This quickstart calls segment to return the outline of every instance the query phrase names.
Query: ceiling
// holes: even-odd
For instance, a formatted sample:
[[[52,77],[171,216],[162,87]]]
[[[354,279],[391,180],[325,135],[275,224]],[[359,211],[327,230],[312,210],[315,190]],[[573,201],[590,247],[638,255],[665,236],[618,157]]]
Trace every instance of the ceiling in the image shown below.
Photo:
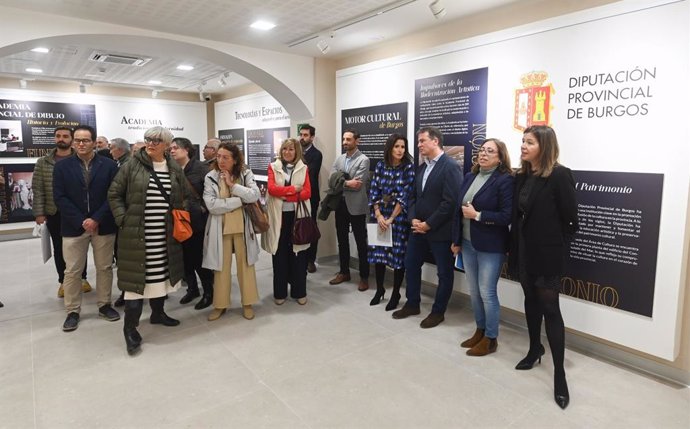
[[[123,25],[305,56],[338,58],[379,43],[419,31],[437,24],[506,5],[520,0],[441,0],[447,13],[440,21],[435,19],[429,7],[432,0],[313,0],[198,0],[193,2],[185,0],[0,0],[0,6]],[[247,84],[249,80],[216,64],[195,60],[194,71],[182,72],[175,68],[185,60],[179,52],[138,52],[130,47],[108,46],[107,50],[83,40],[69,45],[53,46],[49,53],[20,52],[0,59],[0,76],[74,81],[92,84],[120,85],[168,91],[183,91],[215,93]],[[94,62],[88,59],[95,51],[151,59],[146,65],[138,66]],[[269,31],[254,30],[248,26],[258,19],[274,22],[277,26]],[[42,69],[41,77],[25,72],[28,66]],[[317,46],[320,41],[330,47],[324,55]],[[149,80],[159,80],[160,84],[151,84]],[[219,84],[223,76],[226,86]]]

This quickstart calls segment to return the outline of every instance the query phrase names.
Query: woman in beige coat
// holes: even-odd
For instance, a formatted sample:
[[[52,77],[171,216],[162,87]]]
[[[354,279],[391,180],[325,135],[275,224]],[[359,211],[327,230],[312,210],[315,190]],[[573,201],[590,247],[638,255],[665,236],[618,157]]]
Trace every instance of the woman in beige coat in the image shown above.
[[[274,297],[276,305],[283,305],[288,294],[288,282],[291,286],[290,296],[301,305],[306,304],[306,284],[307,262],[306,250],[310,245],[297,245],[292,243],[292,233],[297,214],[296,208],[300,201],[309,201],[311,194],[311,190],[307,168],[302,159],[301,144],[296,140],[291,138],[284,141],[281,146],[278,158],[268,166],[268,187],[267,206],[270,229],[263,233],[261,239],[262,248],[273,255],[273,281]],[[310,217],[310,204],[305,204],[306,212],[300,212],[300,217]]]

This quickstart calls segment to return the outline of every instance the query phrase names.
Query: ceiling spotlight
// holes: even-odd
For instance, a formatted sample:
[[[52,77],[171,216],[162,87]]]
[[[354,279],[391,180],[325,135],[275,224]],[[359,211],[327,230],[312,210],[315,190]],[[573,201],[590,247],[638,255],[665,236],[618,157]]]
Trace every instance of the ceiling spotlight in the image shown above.
[[[151,97],[155,99],[156,98],[158,97],[159,93],[159,91],[157,90],[152,90],[151,95]]]
[[[37,47],[30,50],[33,52],[40,53],[46,53],[50,52],[50,50],[49,48],[41,47]]]
[[[446,11],[445,6],[443,0],[434,0],[433,2],[429,4],[429,7],[432,13],[436,19],[440,19],[444,17],[446,15]]]
[[[249,26],[252,28],[265,31],[273,29],[276,25],[273,23],[261,20],[258,20],[253,23]]]
[[[26,68],[25,71],[31,73],[42,73],[43,71],[42,69],[36,68]]]
[[[86,93],[86,85],[82,83],[80,83],[79,86],[79,92],[83,94]]]
[[[227,83],[224,77],[221,76],[218,81],[219,85],[224,88],[225,87],[227,86]]]
[[[199,92],[199,100],[203,102],[206,101],[210,101],[211,99],[210,95],[203,92]]]
[[[183,71],[190,71],[194,69],[194,67],[190,65],[186,65],[182,64],[177,66],[177,69]]]
[[[27,87],[27,81],[25,79],[21,79],[19,80],[20,88],[22,89],[26,89]]]
[[[320,40],[317,44],[317,46],[321,52],[324,55],[328,53],[330,49],[330,47],[326,40]]]

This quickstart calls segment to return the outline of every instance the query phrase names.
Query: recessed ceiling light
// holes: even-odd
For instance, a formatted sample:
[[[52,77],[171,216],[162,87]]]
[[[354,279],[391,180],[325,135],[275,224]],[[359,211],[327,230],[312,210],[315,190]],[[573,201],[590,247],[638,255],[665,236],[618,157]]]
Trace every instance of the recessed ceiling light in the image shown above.
[[[176,69],[184,71],[190,71],[194,69],[194,67],[189,65],[180,65],[176,67],[178,68]]]
[[[276,25],[270,22],[265,21],[261,20],[258,20],[253,23],[249,26],[252,28],[265,31],[273,29]]]
[[[26,68],[25,71],[31,73],[42,73],[43,71],[42,69],[36,68]]]
[[[161,81],[157,80],[149,80],[148,83],[154,85],[161,85],[162,83]]]
[[[46,53],[50,52],[50,49],[48,48],[41,47],[37,47],[30,50],[33,52],[40,53]]]

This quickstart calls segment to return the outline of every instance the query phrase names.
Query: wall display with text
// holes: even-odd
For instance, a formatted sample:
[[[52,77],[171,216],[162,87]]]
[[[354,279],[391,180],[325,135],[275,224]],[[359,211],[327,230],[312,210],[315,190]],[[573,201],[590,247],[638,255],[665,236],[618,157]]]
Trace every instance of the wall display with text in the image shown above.
[[[42,156],[54,146],[54,129],[59,126],[73,127],[79,125],[89,125],[96,128],[96,110],[94,105],[5,99],[0,99],[0,157],[27,157],[32,158]]]
[[[258,180],[267,180],[267,171],[268,165],[274,158],[283,140],[290,137],[290,118],[286,111],[275,99],[265,92],[253,94],[215,103],[215,114],[216,132],[221,140],[231,135],[233,140],[242,139],[245,162],[252,170]]]
[[[374,171],[376,165],[383,157],[385,142],[390,135],[395,133],[407,136],[407,123],[408,102],[399,103],[342,110],[341,115],[341,135],[347,129],[354,129],[360,133],[359,150],[370,159],[370,170]]]
[[[4,165],[0,165],[0,174],[4,177],[5,185],[0,193],[0,223],[8,223],[33,221],[34,217],[32,213],[33,199],[32,181],[34,164],[8,164]]]
[[[482,138],[497,138],[505,141],[514,167],[519,166],[523,131],[533,125],[550,125],[556,132],[560,148],[559,162],[572,169],[578,185],[577,194],[582,227],[569,248],[569,264],[562,283],[561,307],[566,327],[671,361],[678,357],[688,237],[686,216],[690,177],[687,161],[690,157],[690,108],[679,95],[690,91],[690,26],[686,25],[690,9],[689,1],[644,0],[637,2],[619,2],[443,45],[432,49],[341,70],[336,72],[337,107],[340,111],[363,106],[415,100],[415,129],[418,118],[428,114],[428,123],[434,122],[434,109],[441,109],[443,99],[422,105],[423,95],[443,97],[442,78],[469,71],[486,70],[486,125]],[[501,278],[498,290],[502,306],[523,312],[523,293],[518,283]],[[423,279],[436,283],[435,267],[424,267]],[[659,142],[659,125],[663,123],[663,153],[656,153],[652,147]],[[456,288],[467,292],[464,274],[456,273]],[[467,170],[471,157],[466,155],[464,165]],[[464,146],[473,138],[465,136]]]
[[[488,68],[479,69],[457,72],[415,80],[415,131],[423,127],[432,126],[438,128],[443,134],[444,152],[456,161],[466,173],[471,168],[473,157],[486,136],[487,90]],[[415,159],[420,162],[416,145],[413,145]]]
[[[218,131],[218,138],[221,142],[225,142],[237,145],[240,149],[240,150],[244,152],[245,138],[245,130],[242,128],[237,128],[235,129],[226,129]]]

